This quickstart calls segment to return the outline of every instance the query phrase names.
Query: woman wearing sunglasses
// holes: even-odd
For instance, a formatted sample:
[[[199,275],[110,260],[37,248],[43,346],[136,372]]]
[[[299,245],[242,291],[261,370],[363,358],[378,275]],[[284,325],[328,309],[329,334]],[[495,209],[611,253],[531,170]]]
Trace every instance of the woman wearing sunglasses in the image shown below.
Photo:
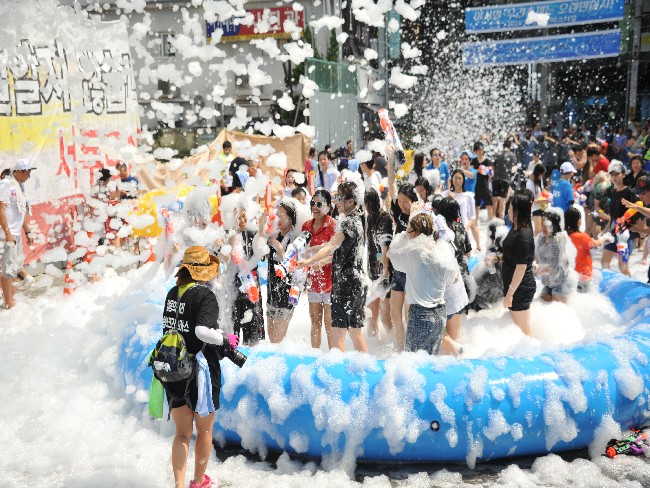
[[[318,268],[312,267],[308,274],[308,298],[311,323],[311,344],[313,348],[320,348],[321,343],[323,319],[325,325],[328,347],[331,348],[331,329],[332,325],[331,308],[332,274],[332,267],[331,263]],[[334,236],[336,223],[330,215],[331,211],[331,195],[327,190],[319,189],[315,193],[310,203],[313,219],[305,222],[301,231],[309,231],[312,236],[307,252],[311,255],[317,252]]]

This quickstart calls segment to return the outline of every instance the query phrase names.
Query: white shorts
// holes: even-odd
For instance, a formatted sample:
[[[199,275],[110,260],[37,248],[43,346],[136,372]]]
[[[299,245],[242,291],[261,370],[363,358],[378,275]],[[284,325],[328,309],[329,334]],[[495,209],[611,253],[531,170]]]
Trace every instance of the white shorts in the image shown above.
[[[25,257],[23,251],[22,236],[14,236],[16,243],[14,245],[4,240],[0,240],[0,274],[5,278],[16,278],[23,265],[24,259]]]
[[[321,303],[327,305],[331,304],[331,293],[321,293],[310,291],[308,293],[308,303]]]

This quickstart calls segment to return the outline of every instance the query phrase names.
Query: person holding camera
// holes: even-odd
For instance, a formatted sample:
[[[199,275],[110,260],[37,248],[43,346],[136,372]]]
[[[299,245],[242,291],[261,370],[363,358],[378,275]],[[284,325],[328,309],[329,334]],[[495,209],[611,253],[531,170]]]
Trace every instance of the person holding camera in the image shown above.
[[[202,352],[208,366],[211,388],[211,401],[207,412],[200,410],[199,381],[199,371],[185,380],[163,383],[170,407],[170,414],[174,422],[176,430],[172,446],[172,467],[177,488],[185,487],[185,474],[190,441],[196,423],[195,461],[194,476],[190,484],[191,488],[212,486],[212,480],[205,474],[212,447],[212,434],[214,422],[214,411],[219,408],[219,394],[221,385],[220,356],[231,356],[238,344],[237,336],[226,334],[218,328],[219,307],[215,295],[206,285],[219,274],[219,259],[209,254],[206,248],[194,245],[186,250],[176,275],[176,285],[167,293],[163,313],[163,332],[177,331],[183,338],[188,353],[194,356]]]

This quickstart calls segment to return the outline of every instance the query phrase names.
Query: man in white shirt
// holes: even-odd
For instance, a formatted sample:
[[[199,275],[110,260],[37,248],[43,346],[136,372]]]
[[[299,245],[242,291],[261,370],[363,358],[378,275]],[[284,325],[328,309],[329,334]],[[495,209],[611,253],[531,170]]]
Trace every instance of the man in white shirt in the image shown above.
[[[0,280],[5,304],[5,308],[11,308],[15,305],[14,296],[15,290],[14,281],[23,265],[24,257],[22,242],[22,229],[26,235],[28,244],[32,245],[28,223],[26,219],[28,211],[28,202],[21,185],[28,180],[34,168],[29,161],[20,159],[16,162],[10,175],[0,181],[0,224],[3,234],[0,238]]]
[[[331,193],[335,193],[336,186],[340,173],[330,160],[326,152],[324,151],[318,155],[318,165],[316,168],[314,183],[314,187],[317,189],[323,188]]]

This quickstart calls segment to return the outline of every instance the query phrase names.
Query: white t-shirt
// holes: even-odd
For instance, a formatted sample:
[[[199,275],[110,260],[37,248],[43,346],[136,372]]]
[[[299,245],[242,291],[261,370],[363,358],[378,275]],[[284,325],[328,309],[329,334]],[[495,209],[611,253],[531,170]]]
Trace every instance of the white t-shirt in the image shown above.
[[[460,210],[461,223],[466,226],[469,220],[476,218],[475,201],[473,193],[469,192],[465,192],[461,193],[454,193],[454,200],[459,204]],[[449,196],[449,190],[446,190],[441,193],[445,197]]]
[[[365,189],[374,188],[377,192],[377,193],[381,194],[381,176],[379,172],[375,171],[372,175],[369,176],[363,175]]]
[[[0,201],[5,203],[5,213],[10,231],[12,235],[17,237],[21,235],[21,231],[27,212],[27,199],[19,184],[12,175],[0,180]]]
[[[541,195],[542,189],[538,186],[536,186],[532,180],[528,179],[526,182],[526,189],[530,190],[534,195],[535,200],[541,199]],[[542,209],[540,203],[533,202],[531,211],[534,212]]]
[[[447,286],[451,286],[460,278],[459,269],[451,246],[443,241],[434,241],[431,237],[422,235],[412,239],[408,238],[406,231],[396,235],[389,249],[389,258],[396,270],[406,273],[405,298],[408,303],[430,308],[444,303],[445,290]]]

